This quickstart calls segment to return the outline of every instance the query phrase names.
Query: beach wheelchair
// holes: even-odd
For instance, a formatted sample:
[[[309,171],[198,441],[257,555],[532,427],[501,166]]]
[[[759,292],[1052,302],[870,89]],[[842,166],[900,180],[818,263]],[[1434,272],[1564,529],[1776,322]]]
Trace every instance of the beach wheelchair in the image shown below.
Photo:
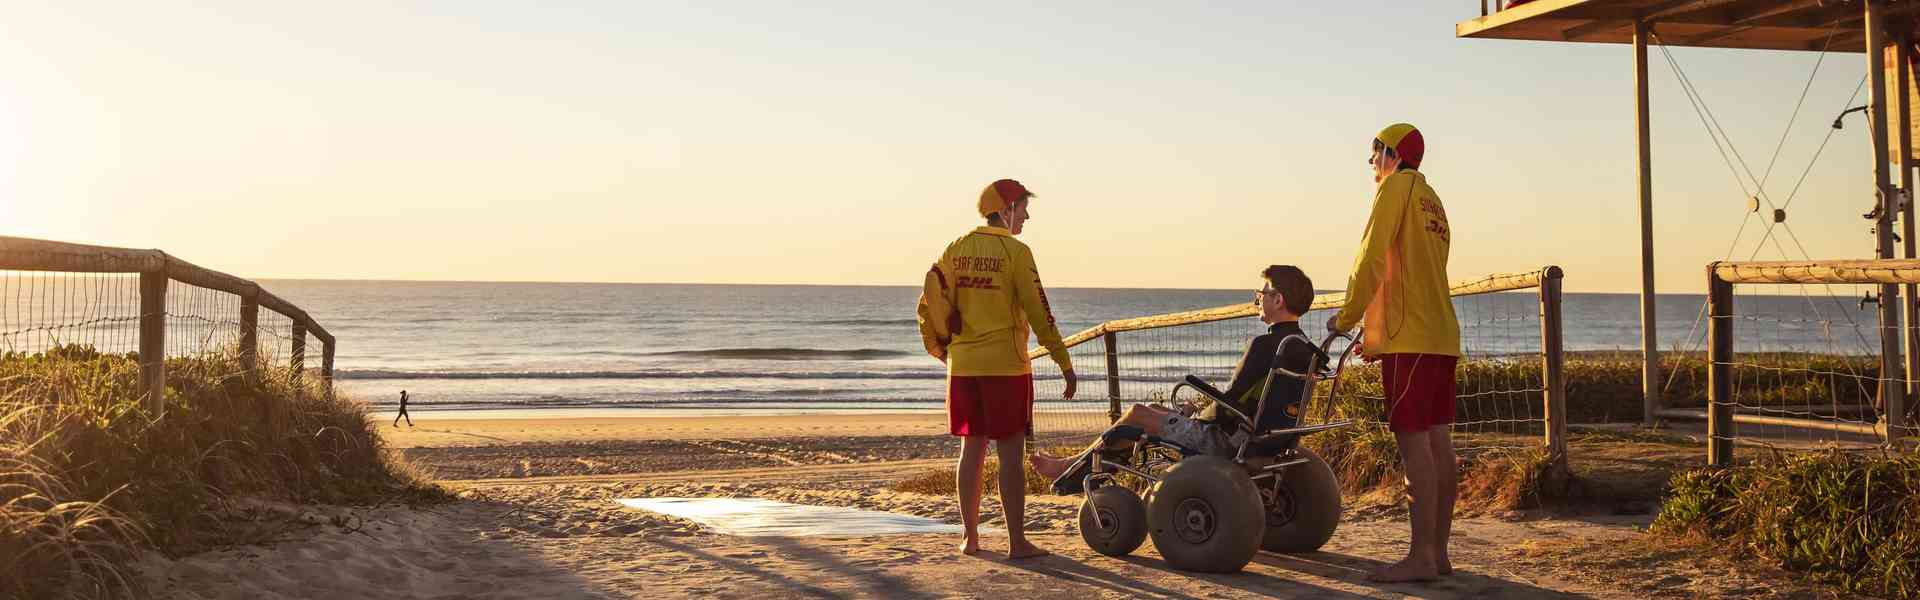
[[[1289,344],[1307,344],[1317,352],[1308,373],[1298,373],[1277,367],[1267,374],[1267,392],[1275,395],[1274,378],[1285,377],[1303,381],[1301,396],[1294,402],[1264,397],[1251,417],[1235,409],[1222,392],[1193,374],[1174,386],[1170,399],[1177,401],[1181,388],[1190,388],[1239,417],[1227,439],[1234,453],[1231,457],[1198,453],[1130,426],[1117,426],[1103,434],[1101,444],[1070,467],[1054,485],[1057,493],[1086,492],[1078,517],[1082,539],[1094,551],[1111,556],[1129,555],[1151,534],[1157,550],[1171,566],[1183,571],[1239,572],[1260,549],[1286,553],[1315,551],[1329,541],[1341,518],[1342,502],[1337,478],[1328,463],[1297,442],[1306,435],[1349,426],[1351,421],[1332,421],[1332,406],[1345,365],[1356,349],[1355,337],[1335,332],[1317,346],[1299,334],[1284,338],[1275,352],[1284,352]],[[1314,394],[1317,380],[1332,381],[1318,424],[1301,425]],[[1254,428],[1270,405],[1289,412],[1291,426],[1261,432]],[[1349,342],[1337,361],[1329,361],[1329,350],[1341,338]]]

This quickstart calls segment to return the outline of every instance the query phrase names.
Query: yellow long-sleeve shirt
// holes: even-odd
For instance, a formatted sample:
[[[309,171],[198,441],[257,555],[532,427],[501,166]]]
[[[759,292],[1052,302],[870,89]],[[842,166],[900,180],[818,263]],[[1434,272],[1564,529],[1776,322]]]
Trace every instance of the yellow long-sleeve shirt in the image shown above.
[[[1052,314],[1029,246],[1013,238],[1005,228],[982,226],[949,244],[936,267],[953,290],[952,302],[960,316],[960,324],[947,348],[947,362],[950,376],[1006,376],[1032,373],[1027,348],[1029,327],[1063,372],[1073,368]],[[925,299],[921,305],[923,329],[927,320]]]
[[[1364,319],[1366,325],[1361,346],[1371,354],[1414,353],[1461,356],[1459,324],[1451,302],[1447,265],[1451,230],[1441,201],[1418,170],[1402,170],[1387,177],[1378,186],[1372,210],[1348,284],[1346,302],[1335,318],[1335,325],[1347,331]]]

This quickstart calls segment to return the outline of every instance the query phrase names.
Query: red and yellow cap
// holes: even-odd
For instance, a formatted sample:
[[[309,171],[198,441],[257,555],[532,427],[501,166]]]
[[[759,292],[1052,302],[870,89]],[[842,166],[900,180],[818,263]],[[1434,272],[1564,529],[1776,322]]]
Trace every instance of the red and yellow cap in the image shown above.
[[[1017,181],[1010,179],[1000,179],[987,186],[981,193],[978,204],[979,214],[983,217],[990,215],[1004,209],[1021,200],[1034,196],[1024,185]]]
[[[1404,165],[1418,169],[1424,154],[1424,138],[1420,131],[1411,124],[1397,123],[1384,128],[1376,137],[1376,142],[1394,150]]]

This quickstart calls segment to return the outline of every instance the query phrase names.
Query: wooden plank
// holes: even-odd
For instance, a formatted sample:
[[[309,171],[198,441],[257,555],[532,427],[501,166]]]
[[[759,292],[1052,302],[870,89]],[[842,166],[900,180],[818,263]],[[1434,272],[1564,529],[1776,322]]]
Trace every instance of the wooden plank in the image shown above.
[[[167,276],[174,281],[242,296],[249,296],[258,292],[259,286],[252,281],[198,266],[176,257],[165,256]]]
[[[301,325],[323,341],[332,341],[334,337],[306,312],[295,305],[279,297],[264,289],[259,289],[258,298],[261,305],[280,314]]]
[[[18,237],[0,236],[0,270],[41,271],[87,273],[128,273],[159,272],[165,269],[165,255],[157,250],[140,250],[69,243]]]
[[[1893,284],[1920,283],[1920,259],[1891,259],[1887,260],[1849,260],[1718,262],[1713,263],[1708,267],[1718,279],[1734,284],[1755,283],[1812,283]]]
[[[1635,20],[1658,22],[1661,45],[1676,46],[1801,51],[1821,51],[1830,32],[1835,32],[1831,51],[1849,53],[1864,52],[1863,14],[1854,3],[1822,2],[1818,0],[1695,0],[1691,2],[1652,2],[1645,0],[1591,0],[1583,2],[1536,2],[1456,24],[1456,36],[1466,38],[1629,44],[1634,40],[1630,27]],[[1920,3],[1891,4],[1882,11],[1889,18],[1920,12]]]

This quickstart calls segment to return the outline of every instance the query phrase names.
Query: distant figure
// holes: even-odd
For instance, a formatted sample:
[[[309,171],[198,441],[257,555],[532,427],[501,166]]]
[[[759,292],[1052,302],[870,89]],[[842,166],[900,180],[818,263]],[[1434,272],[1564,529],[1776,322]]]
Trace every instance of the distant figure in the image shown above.
[[[409,427],[413,427],[410,416],[407,409],[408,403],[408,394],[404,389],[400,394],[400,401],[399,412],[394,421],[394,426],[397,428],[401,419],[405,418]]]
[[[1076,376],[1050,310],[1030,247],[1014,238],[1024,230],[1031,194],[1020,182],[1004,179],[990,184],[980,195],[977,211],[987,223],[950,244],[926,277],[932,289],[924,292],[916,313],[929,352],[947,364],[949,370],[947,404],[951,434],[963,439],[956,474],[963,529],[961,554],[972,555],[979,551],[978,530],[983,461],[990,440],[1000,459],[999,488],[1009,541],[1008,559],[1018,559],[1047,555],[1024,536],[1024,446],[1030,431],[1034,396],[1032,369],[1026,352],[1030,328],[1063,374],[1065,399],[1075,395]]]

